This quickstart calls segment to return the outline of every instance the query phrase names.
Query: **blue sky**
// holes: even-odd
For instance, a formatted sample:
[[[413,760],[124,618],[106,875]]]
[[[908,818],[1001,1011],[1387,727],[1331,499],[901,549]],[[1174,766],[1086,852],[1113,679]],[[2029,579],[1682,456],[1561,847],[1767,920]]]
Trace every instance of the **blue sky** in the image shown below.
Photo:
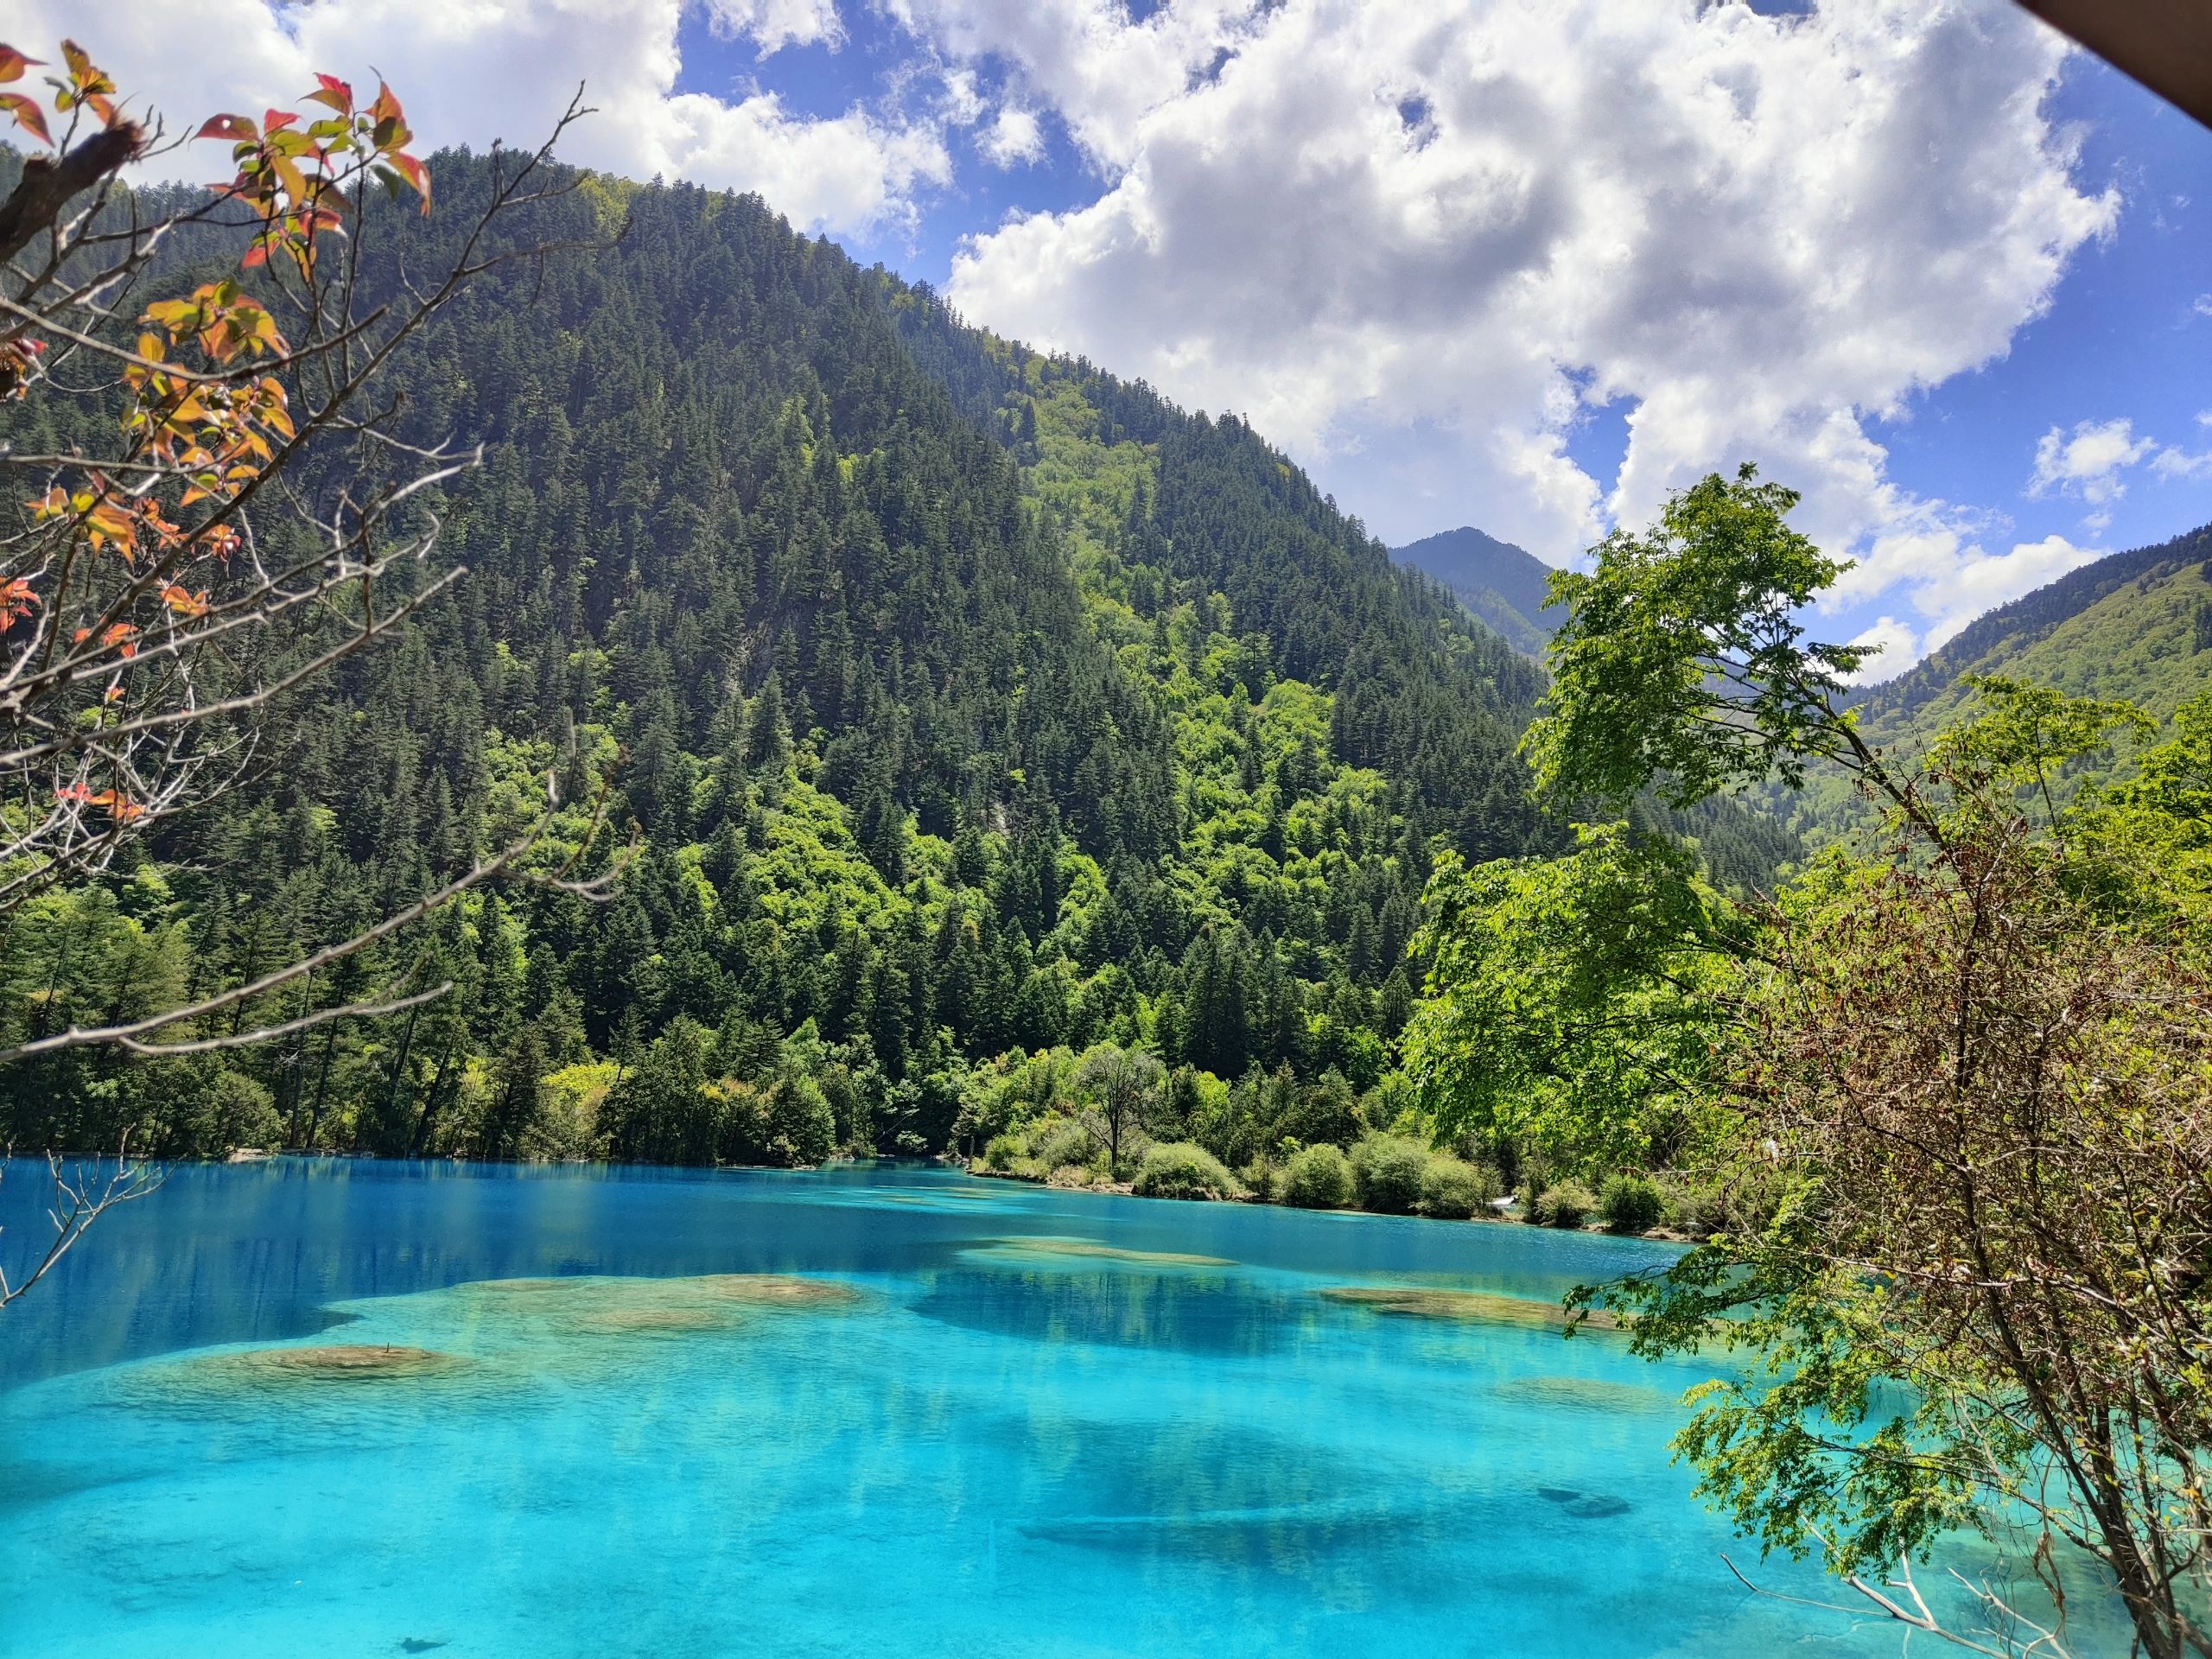
[[[2212,521],[2212,467],[2158,472],[2158,450],[2211,451],[2212,363],[2212,133],[2087,53],[2067,58],[2046,104],[2048,120],[2079,149],[2072,172],[2087,191],[2116,190],[2120,202],[2113,228],[2075,251],[2042,313],[2019,323],[2000,355],[1909,396],[1900,409],[1869,423],[1887,453],[1890,479],[1916,494],[1961,503],[1986,518],[1992,532],[2029,543],[2059,535],[2086,550],[2115,550],[2162,540]],[[1040,157],[1010,169],[988,164],[972,148],[954,149],[952,177],[918,202],[914,218],[841,238],[856,256],[944,289],[964,241],[992,232],[1011,214],[1061,214],[1096,201],[1113,183],[1048,113]],[[913,36],[878,11],[847,8],[844,40],[760,55],[749,39],[719,37],[703,14],[685,20],[680,88],[728,98],[755,88],[776,92],[793,111],[825,118],[868,101],[893,98],[912,60]],[[2069,442],[2082,424],[2101,429],[2129,422],[2127,448],[2158,445],[2114,475],[2122,491],[2085,500],[2081,480],[2036,482],[2037,443],[2056,429]],[[1602,486],[1616,480],[1628,448],[1627,397],[1584,410],[1570,429],[1565,453]],[[1390,480],[1368,477],[1357,459],[1324,461],[1319,469],[1344,504],[1401,541],[1448,524],[1395,517],[1381,500]],[[985,64],[985,92],[1003,86],[1003,67]],[[1882,613],[1878,601],[1846,613],[1860,623]]]
[[[916,54],[913,35],[870,5],[840,7],[844,37],[839,42],[788,46],[763,59],[750,36],[719,33],[703,8],[684,13],[677,36],[682,60],[676,89],[732,100],[755,90],[772,92],[795,116],[832,120],[853,107],[896,100]],[[952,257],[964,238],[995,229],[1011,213],[1058,213],[1096,200],[1108,181],[1083,161],[1063,122],[1047,113],[1039,118],[1046,152],[1036,161],[1006,168],[990,164],[970,145],[951,149],[952,178],[919,200],[911,222],[876,225],[836,238],[863,263],[881,263],[908,278],[943,289],[950,276]],[[1004,87],[1005,68],[986,63],[978,73],[986,96]]]
[[[308,68],[383,68],[431,143],[534,136],[578,78],[603,111],[564,150],[587,165],[759,191],[800,226],[945,292],[973,321],[1151,382],[1190,407],[1243,412],[1389,542],[1471,522],[1560,563],[1707,470],[1748,460],[1804,493],[1800,524],[1858,563],[1821,626],[1884,641],[1892,671],[1982,611],[2093,557],[2212,522],[2212,135],[2000,0],[1804,0],[1759,6],[1691,0],[218,0],[206,48],[148,45],[130,0],[0,0],[24,36],[79,33],[162,108],[194,111],[295,98]]]
[[[2060,122],[2080,124],[2083,175],[2120,188],[2124,200],[2114,233],[2077,251],[2058,285],[2048,314],[2019,327],[2006,354],[1983,369],[1959,375],[1916,400],[1906,418],[1880,426],[1894,475],[1912,488],[1979,502],[2012,515],[2024,538],[2078,531],[2084,504],[2072,496],[2026,494],[2037,441],[2053,426],[2129,419],[2134,429],[2193,453],[2212,448],[2212,433],[2195,418],[2212,407],[2212,132],[2085,53],[2069,60],[2052,108]],[[2113,550],[2155,543],[2212,521],[2212,468],[2192,479],[2131,472],[2126,496],[2110,503],[2112,523],[2096,538]]]

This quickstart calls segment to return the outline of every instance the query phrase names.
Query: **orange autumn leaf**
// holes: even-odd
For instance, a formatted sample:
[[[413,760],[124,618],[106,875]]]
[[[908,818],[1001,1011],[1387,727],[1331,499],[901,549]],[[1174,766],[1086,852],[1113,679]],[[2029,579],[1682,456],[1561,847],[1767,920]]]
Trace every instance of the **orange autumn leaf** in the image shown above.
[[[307,101],[321,104],[342,115],[350,115],[353,109],[353,92],[349,83],[328,74],[318,73],[319,91],[307,94]]]
[[[16,620],[28,614],[39,602],[27,578],[15,577],[0,586],[0,632],[11,629]]]
[[[8,111],[22,128],[32,134],[42,143],[50,147],[53,142],[47,128],[43,113],[36,103],[22,94],[0,94],[0,108]]]
[[[400,151],[391,157],[391,164],[400,170],[421,197],[421,211],[425,216],[429,213],[431,206],[430,176],[427,167],[413,156]]]
[[[107,808],[119,821],[129,822],[142,815],[146,809],[118,790],[107,789],[88,796],[88,804]]]

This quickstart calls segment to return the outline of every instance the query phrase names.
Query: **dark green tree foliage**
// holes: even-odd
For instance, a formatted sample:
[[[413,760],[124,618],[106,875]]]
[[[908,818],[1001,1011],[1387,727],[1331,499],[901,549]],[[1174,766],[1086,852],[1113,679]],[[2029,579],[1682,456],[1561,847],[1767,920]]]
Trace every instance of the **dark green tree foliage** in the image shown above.
[[[1554,843],[1520,785],[1514,747],[1540,687],[1538,672],[1388,554],[1239,419],[1186,416],[1151,391],[965,329],[931,296],[794,232],[755,199],[591,178],[512,230],[531,242],[584,242],[631,223],[616,251],[504,268],[467,290],[392,374],[417,436],[482,439],[486,465],[432,501],[467,578],[407,637],[300,690],[257,736],[249,780],[92,887],[39,900],[0,944],[0,1021],[17,1033],[89,1015],[109,1020],[245,981],[404,905],[529,823],[551,773],[564,801],[553,838],[581,842],[595,796],[637,848],[610,903],[528,887],[483,895],[187,1037],[282,1022],[391,985],[454,987],[438,1003],[189,1062],[78,1053],[0,1076],[0,1126],[19,1148],[108,1144],[128,1124],[157,1151],[201,1152],[245,1141],[421,1154],[813,1162],[838,1143],[918,1152],[944,1147],[963,1113],[964,1069],[1009,1051],[1113,1042],[1223,1079],[1199,1140],[1239,1164],[1292,1138],[1350,1140],[1409,1007],[1417,900],[1436,853],[1522,855]],[[442,211],[392,238],[411,266],[435,267],[491,187],[486,161],[450,154],[435,162]],[[176,243],[182,263],[222,257],[209,232]],[[368,303],[400,280],[388,257],[365,270]]]

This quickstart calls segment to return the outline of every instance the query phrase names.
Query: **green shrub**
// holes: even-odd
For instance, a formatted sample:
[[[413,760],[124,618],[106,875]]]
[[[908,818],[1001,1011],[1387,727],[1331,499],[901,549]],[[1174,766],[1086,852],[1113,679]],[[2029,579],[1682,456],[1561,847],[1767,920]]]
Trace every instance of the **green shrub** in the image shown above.
[[[766,1114],[771,1160],[787,1166],[816,1166],[828,1159],[836,1146],[834,1112],[822,1088],[809,1077],[789,1075],[777,1082],[768,1096]]]
[[[1141,1197],[1216,1200],[1236,1197],[1242,1189],[1219,1160],[1204,1148],[1192,1142],[1163,1142],[1148,1147],[1134,1179],[1134,1192]]]
[[[1154,1144],[1151,1138],[1141,1131],[1125,1131],[1120,1160],[1112,1166],[1109,1179],[1114,1181],[1133,1181]]]
[[[1238,1179],[1252,1197],[1263,1203],[1274,1201],[1280,1197],[1281,1171],[1267,1156],[1262,1154],[1254,1157],[1238,1173]]]
[[[251,1077],[227,1069],[213,1055],[175,1062],[159,1062],[165,1121],[134,1141],[134,1146],[150,1141],[163,1155],[218,1158],[241,1146],[269,1149],[283,1144],[283,1125],[267,1090]]]
[[[1660,1224],[1666,1209],[1659,1187],[1646,1176],[1619,1172],[1606,1179],[1599,1200],[1599,1209],[1610,1230],[1618,1233],[1643,1233]]]
[[[1598,1207],[1598,1198],[1580,1183],[1569,1179],[1544,1188],[1530,1207],[1530,1219],[1542,1225],[1561,1228],[1579,1228]]]
[[[1409,1138],[1376,1134],[1363,1140],[1352,1149],[1351,1163],[1361,1206],[1371,1211],[1398,1214],[1411,1213],[1421,1201],[1429,1153],[1424,1145]]]
[[[1655,1183],[1662,1196],[1666,1222],[1694,1238],[1705,1238],[1730,1230],[1734,1220],[1726,1186],[1718,1182],[1674,1173],[1659,1175]]]
[[[1788,1192],[1789,1173],[1786,1166],[1761,1162],[1736,1171],[1726,1177],[1668,1172],[1652,1178],[1664,1206],[1662,1219],[1667,1224],[1695,1239],[1756,1231],[1769,1224]]]
[[[1491,1202],[1502,1195],[1504,1188],[1499,1173],[1488,1164],[1471,1163],[1449,1154],[1440,1154],[1429,1160],[1421,1184],[1421,1207],[1423,1213],[1435,1217],[1461,1219],[1489,1212]]]
[[[1010,1133],[1002,1133],[992,1137],[985,1147],[982,1160],[984,1168],[1001,1173],[1009,1173],[1026,1153],[1026,1145],[1020,1137]]]
[[[1284,1170],[1282,1184],[1283,1201],[1292,1205],[1308,1208],[1343,1208],[1351,1203],[1353,1192],[1352,1169],[1342,1151],[1333,1145],[1324,1143],[1305,1147],[1294,1155]]]
[[[1033,1154],[1050,1170],[1071,1165],[1090,1166],[1098,1156],[1102,1149],[1090,1128],[1080,1122],[1066,1119],[1052,1119],[1030,1130],[1030,1143]]]

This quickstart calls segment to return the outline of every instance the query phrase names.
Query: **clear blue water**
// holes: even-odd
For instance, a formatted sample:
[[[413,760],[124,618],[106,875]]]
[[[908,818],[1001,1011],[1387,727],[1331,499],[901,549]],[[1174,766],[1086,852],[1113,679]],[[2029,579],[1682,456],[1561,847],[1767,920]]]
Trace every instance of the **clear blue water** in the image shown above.
[[[959,1655],[959,1659],[1446,1655],[1827,1659],[1897,1651],[1901,1631],[1747,1595],[1719,1561],[1727,1534],[1694,1505],[1664,1448],[1696,1370],[1636,1362],[1613,1339],[1510,1321],[1396,1317],[1319,1295],[1326,1287],[1450,1287],[1532,1299],[1662,1259],[1660,1246],[1531,1230],[1070,1195],[905,1166],[811,1174],[507,1168],[283,1160],[262,1167],[178,1169],[154,1198],[105,1218],[55,1275],[0,1319],[0,1656],[448,1656],[448,1659]],[[367,1378],[289,1369],[282,1351],[341,1344],[427,1350],[426,1370]],[[13,1262],[36,1235],[43,1170],[17,1163],[0,1184],[0,1247]],[[801,1275],[800,1289],[734,1287],[725,1274]],[[1769,1565],[1775,1587],[1821,1592],[1815,1573]],[[1218,1264],[1079,1253],[1096,1248],[1219,1258]]]

